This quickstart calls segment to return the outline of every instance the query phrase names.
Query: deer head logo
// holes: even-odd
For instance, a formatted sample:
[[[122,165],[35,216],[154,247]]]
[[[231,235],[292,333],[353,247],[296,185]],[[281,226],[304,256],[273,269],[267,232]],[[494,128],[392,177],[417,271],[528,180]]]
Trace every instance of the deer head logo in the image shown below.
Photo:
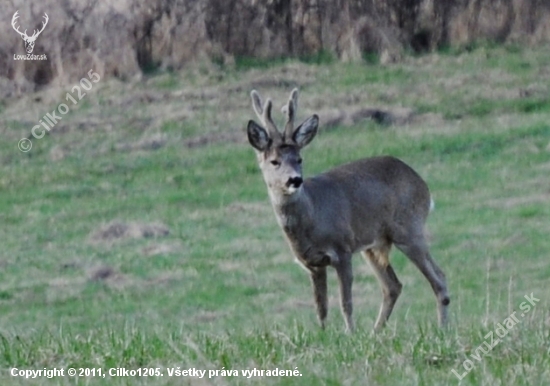
[[[20,34],[25,43],[25,48],[27,53],[32,53],[34,48],[37,37],[41,34],[48,22],[49,18],[45,12],[44,19],[42,27],[40,30],[34,30],[33,35],[29,37],[26,33],[27,29],[23,32],[19,32],[19,27],[16,26],[16,21],[19,16],[17,10],[12,19],[11,24],[14,30]]]

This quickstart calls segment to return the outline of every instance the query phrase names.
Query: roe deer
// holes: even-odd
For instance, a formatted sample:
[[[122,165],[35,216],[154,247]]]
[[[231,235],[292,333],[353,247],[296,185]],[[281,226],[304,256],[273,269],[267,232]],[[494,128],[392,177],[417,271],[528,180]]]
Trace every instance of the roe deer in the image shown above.
[[[327,284],[326,267],[331,266],[336,269],[340,290],[340,304],[348,332],[354,330],[352,316],[352,254],[360,250],[369,262],[382,288],[383,300],[375,325],[376,331],[384,326],[390,315],[401,290],[402,286],[389,262],[390,247],[393,243],[414,263],[430,283],[437,299],[438,320],[441,327],[447,323],[447,309],[450,302],[444,273],[431,258],[424,233],[425,222],[432,205],[431,197],[427,185],[415,171],[400,160],[389,156],[364,159],[340,166],[320,175],[304,180],[302,174],[300,150],[310,143],[317,133],[319,118],[314,114],[295,129],[294,124],[297,108],[298,89],[294,89],[285,108],[288,119],[283,133],[279,132],[271,117],[272,104],[269,98],[263,105],[260,95],[254,89],[251,93],[252,105],[263,126],[250,119],[247,128],[248,140],[256,152],[259,164],[277,220],[282,229],[293,252],[299,261],[309,272],[313,287],[318,318],[323,329],[327,313]]]

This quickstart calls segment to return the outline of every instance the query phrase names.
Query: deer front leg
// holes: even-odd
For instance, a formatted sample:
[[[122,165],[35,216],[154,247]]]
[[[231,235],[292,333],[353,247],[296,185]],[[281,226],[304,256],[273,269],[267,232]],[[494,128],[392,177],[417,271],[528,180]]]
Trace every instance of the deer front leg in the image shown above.
[[[328,306],[327,293],[327,282],[326,267],[310,267],[310,275],[313,287],[314,292],[314,296],[317,312],[318,318],[322,329],[326,328],[325,327],[325,322],[327,315]]]
[[[353,276],[351,260],[351,255],[341,258],[334,266],[337,272],[340,290],[340,300],[341,310],[345,320],[347,332],[352,333],[354,330],[354,323],[352,317],[353,310],[352,297],[352,290]]]

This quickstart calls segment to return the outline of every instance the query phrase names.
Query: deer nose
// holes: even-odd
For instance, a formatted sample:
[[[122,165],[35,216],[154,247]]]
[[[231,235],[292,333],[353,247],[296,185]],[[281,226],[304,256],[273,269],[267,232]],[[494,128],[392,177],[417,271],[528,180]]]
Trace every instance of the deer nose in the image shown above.
[[[302,185],[303,181],[302,177],[292,177],[288,179],[287,184],[286,182],[287,187],[293,187],[297,189],[298,188]]]

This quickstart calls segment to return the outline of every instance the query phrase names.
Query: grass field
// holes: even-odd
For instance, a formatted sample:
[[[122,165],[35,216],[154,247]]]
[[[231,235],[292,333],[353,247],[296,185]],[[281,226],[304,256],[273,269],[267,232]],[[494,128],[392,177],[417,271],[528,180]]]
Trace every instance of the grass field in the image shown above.
[[[0,112],[0,362],[0,385],[239,385],[243,384],[320,385],[550,385],[550,263],[550,48],[488,48],[481,46],[469,52],[410,57],[395,65],[283,62],[270,66],[239,65],[238,69],[198,64],[180,73],[158,73],[133,84],[101,79],[43,139],[32,138],[32,150],[23,154],[16,145],[44,115],[65,101],[71,87],[30,95],[5,103]],[[388,327],[378,335],[371,332],[382,295],[368,264],[356,255],[354,291],[356,334],[345,335],[334,272],[329,281],[330,307],[327,330],[321,331],[316,322],[308,275],[295,264],[275,220],[253,152],[245,140],[245,123],[254,116],[248,96],[252,87],[282,103],[293,86],[301,87],[299,119],[317,111],[322,117],[359,106],[379,108],[389,112],[409,111],[406,117],[386,126],[370,120],[344,122],[322,131],[303,154],[306,176],[361,157],[392,154],[412,165],[428,182],[437,207],[428,220],[432,254],[447,275],[451,297],[451,327],[443,332],[436,327],[435,299],[427,281],[397,250],[391,259],[404,288]],[[71,377],[26,379],[9,375],[13,367],[20,369],[117,368],[159,368],[163,377]],[[240,376],[169,377],[169,369],[238,370]],[[241,369],[299,370],[301,377],[244,377]],[[493,349],[484,354],[477,348],[497,335],[498,322],[510,328]],[[526,312],[524,295],[540,298]],[[506,320],[515,310],[518,323]]]

